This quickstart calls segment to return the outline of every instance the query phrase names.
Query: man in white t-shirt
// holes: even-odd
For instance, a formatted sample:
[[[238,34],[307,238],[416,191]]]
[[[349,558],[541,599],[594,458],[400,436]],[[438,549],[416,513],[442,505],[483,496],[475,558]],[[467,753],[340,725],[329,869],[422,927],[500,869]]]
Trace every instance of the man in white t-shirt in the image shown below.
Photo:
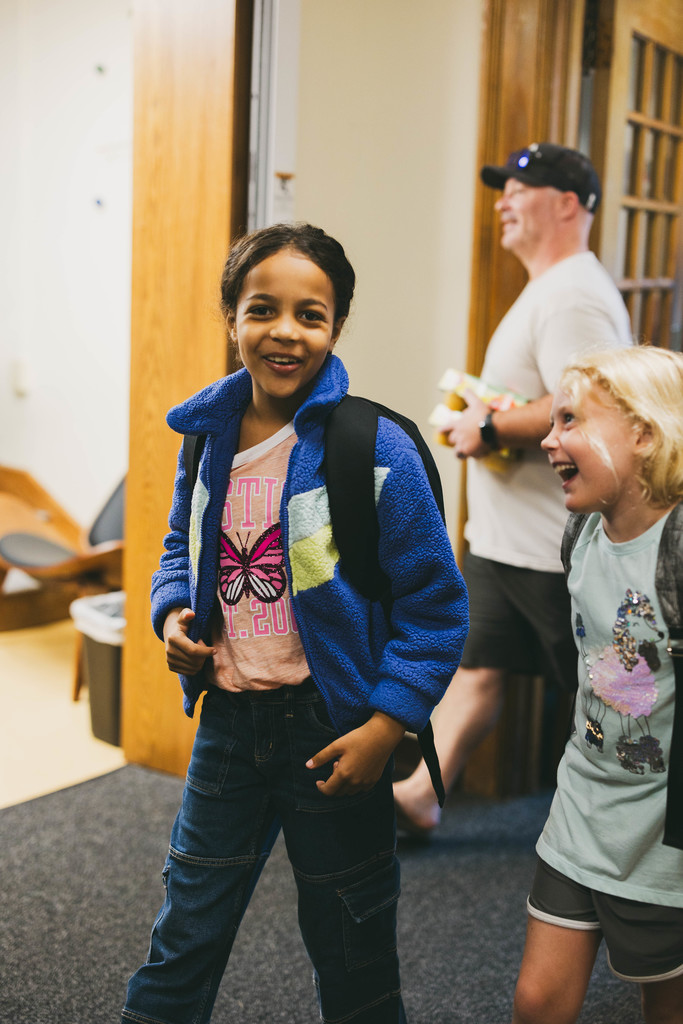
[[[529,399],[528,403],[506,411],[493,411],[473,394],[449,437],[458,458],[469,460],[467,485],[468,517],[465,533],[469,548],[463,569],[470,596],[470,631],[462,662],[435,716],[435,737],[446,789],[453,783],[470,754],[493,727],[502,708],[506,673],[539,674],[570,690],[576,686],[576,662],[570,624],[570,607],[559,552],[566,515],[562,493],[539,443],[549,430],[552,393],[561,371],[574,355],[587,349],[632,344],[628,313],[613,281],[588,247],[588,236],[601,196],[600,182],[590,161],[577,151],[543,142],[512,153],[503,167],[485,166],[480,173],[484,184],[503,191],[496,204],[502,227],[501,247],[515,254],[528,272],[529,281],[490,339],[481,376],[490,387],[509,389]],[[427,834],[439,823],[440,812],[423,762],[412,775],[394,786],[398,824],[409,832]],[[520,453],[503,471],[492,469],[484,458],[501,447]]]

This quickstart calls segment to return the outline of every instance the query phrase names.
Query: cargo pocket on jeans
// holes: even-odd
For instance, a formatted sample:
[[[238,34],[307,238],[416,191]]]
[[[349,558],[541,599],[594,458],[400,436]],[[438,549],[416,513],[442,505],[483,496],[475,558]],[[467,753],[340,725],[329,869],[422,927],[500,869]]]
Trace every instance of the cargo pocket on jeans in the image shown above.
[[[367,966],[396,950],[396,906],[400,893],[400,867],[397,859],[393,858],[389,864],[357,883],[339,891],[339,895],[342,901],[343,931],[346,966],[349,971]]]
[[[210,796],[221,796],[228,772],[231,754],[236,742],[235,727],[236,709],[229,701],[219,702],[212,693],[206,693],[199,723],[196,733],[186,779],[188,787]]]

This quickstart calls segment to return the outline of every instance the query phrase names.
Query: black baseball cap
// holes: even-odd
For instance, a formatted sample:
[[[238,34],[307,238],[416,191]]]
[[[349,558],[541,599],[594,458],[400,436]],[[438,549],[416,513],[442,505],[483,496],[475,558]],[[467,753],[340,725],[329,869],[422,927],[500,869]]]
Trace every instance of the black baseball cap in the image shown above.
[[[487,165],[481,169],[481,178],[485,185],[502,190],[509,177],[534,187],[550,186],[562,191],[572,191],[576,193],[581,204],[591,213],[595,212],[601,200],[601,186],[596,172],[589,159],[578,151],[550,143],[532,143],[527,147],[513,152],[502,167]]]

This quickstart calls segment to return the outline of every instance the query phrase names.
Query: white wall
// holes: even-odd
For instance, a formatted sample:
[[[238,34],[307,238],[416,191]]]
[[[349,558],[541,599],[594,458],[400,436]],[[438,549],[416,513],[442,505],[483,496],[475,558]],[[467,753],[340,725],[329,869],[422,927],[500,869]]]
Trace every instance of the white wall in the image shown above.
[[[255,226],[293,220],[295,215],[296,160],[298,125],[298,94],[300,43],[300,0],[277,0],[273,6],[273,33],[271,58],[271,93],[268,98],[270,121],[270,133],[268,154],[258,154],[258,160],[266,160],[268,174],[266,206],[264,222]]]
[[[343,243],[358,276],[355,308],[337,349],[349,369],[352,390],[377,399],[410,415],[429,437],[427,418],[438,397],[436,383],[446,366],[465,368],[475,185],[482,0],[301,0],[298,145],[296,175],[296,217],[321,225]],[[447,497],[450,526],[454,523],[459,478],[450,449],[435,449]]]
[[[0,166],[0,220],[4,234],[0,258],[0,463],[28,469],[84,525],[88,524],[127,467],[130,322],[132,124],[132,21],[127,0],[2,0],[0,7],[0,134],[3,156]]]

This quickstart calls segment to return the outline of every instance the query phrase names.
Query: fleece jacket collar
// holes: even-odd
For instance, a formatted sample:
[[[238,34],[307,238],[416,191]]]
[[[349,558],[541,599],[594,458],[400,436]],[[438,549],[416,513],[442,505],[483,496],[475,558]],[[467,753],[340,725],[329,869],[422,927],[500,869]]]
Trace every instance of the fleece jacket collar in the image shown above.
[[[231,423],[240,421],[252,397],[252,378],[245,368],[216,381],[182,403],[171,408],[166,417],[168,425],[178,433],[206,434],[221,435]],[[294,423],[297,436],[302,437],[323,418],[348,390],[348,375],[340,359],[330,352],[318,373],[312,392],[296,413]]]

